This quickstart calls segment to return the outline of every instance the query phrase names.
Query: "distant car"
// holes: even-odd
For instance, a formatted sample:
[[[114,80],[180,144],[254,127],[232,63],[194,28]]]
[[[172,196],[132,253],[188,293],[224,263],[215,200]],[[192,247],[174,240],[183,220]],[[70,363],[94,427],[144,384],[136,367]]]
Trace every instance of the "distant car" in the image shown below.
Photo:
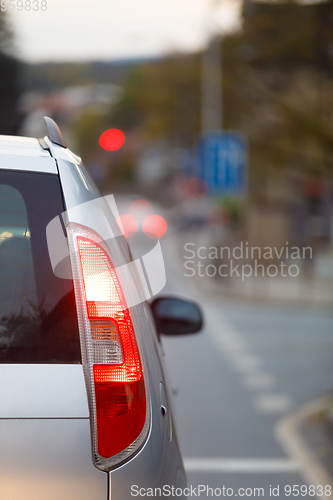
[[[139,496],[141,488],[185,487],[186,479],[176,435],[164,371],[159,334],[173,335],[197,332],[203,323],[200,310],[194,303],[172,297],[158,297],[150,304],[130,299],[146,283],[131,260],[126,240],[120,234],[113,215],[79,158],[68,149],[58,127],[50,118],[46,118],[49,135],[42,140],[30,138],[0,136],[0,463],[0,499],[10,500],[121,500]],[[59,265],[53,268],[50,252],[59,256]],[[54,233],[50,221],[59,230]],[[88,203],[99,198],[99,203]]]

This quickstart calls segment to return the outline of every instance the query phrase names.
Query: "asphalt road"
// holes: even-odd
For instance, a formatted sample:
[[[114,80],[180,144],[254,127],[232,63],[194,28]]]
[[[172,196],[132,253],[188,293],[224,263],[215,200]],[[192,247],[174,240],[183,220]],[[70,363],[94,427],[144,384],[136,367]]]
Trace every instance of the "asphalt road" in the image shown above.
[[[288,455],[275,435],[275,429],[278,422],[299,407],[329,391],[333,385],[333,365],[332,360],[333,344],[332,325],[333,313],[327,310],[292,306],[286,307],[239,302],[231,302],[219,296],[200,291],[200,282],[185,278],[173,235],[162,238],[162,245],[166,266],[167,283],[165,291],[197,300],[204,310],[206,324],[203,333],[186,337],[172,338],[164,337],[163,341],[170,382],[177,387],[178,394],[173,397],[174,410],[179,440],[187,471],[188,481],[198,496],[198,486],[221,489],[221,496],[238,496],[267,498],[294,498],[285,491],[286,485],[305,485],[306,481],[296,462]],[[132,246],[136,255],[144,254],[143,238],[133,238]],[[211,497],[213,492],[202,491],[200,497]],[[306,498],[314,498],[312,493],[299,496]]]

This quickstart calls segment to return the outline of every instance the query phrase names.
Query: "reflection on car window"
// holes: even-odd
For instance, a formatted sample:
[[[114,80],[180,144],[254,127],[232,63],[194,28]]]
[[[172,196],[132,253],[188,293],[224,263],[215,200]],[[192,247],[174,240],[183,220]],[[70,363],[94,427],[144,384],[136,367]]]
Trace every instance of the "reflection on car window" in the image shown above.
[[[23,363],[36,362],[55,363],[80,362],[80,348],[73,285],[71,280],[62,280],[54,276],[49,262],[45,231],[48,221],[63,211],[63,206],[59,182],[55,175],[0,172],[0,362],[19,362]]]
[[[30,240],[30,230],[28,224],[25,202],[19,191],[11,186],[5,185],[0,185],[0,269],[1,285],[0,318],[27,314],[36,302],[36,290]],[[12,332],[12,338],[7,340],[15,343],[19,340],[14,338],[14,332]]]

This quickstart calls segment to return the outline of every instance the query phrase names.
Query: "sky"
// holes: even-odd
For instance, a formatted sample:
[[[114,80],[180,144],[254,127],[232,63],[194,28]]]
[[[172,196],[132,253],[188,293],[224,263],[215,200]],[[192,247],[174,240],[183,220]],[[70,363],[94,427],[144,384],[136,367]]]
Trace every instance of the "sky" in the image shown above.
[[[225,32],[235,29],[239,22],[239,0],[47,0],[47,11],[16,11],[9,13],[16,37],[16,45],[20,58],[29,62],[108,60],[154,57],[173,51],[191,51],[196,50],[206,44],[209,32]],[[41,0],[31,0],[31,4],[36,7],[41,5]],[[12,0],[15,5],[20,0]]]

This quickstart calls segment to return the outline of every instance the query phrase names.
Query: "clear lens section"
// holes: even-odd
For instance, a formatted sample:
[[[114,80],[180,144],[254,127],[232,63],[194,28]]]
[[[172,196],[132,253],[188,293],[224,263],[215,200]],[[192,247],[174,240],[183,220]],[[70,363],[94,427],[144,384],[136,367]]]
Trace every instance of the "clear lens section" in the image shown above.
[[[91,336],[93,347],[93,354],[94,362],[102,364],[122,364],[124,360],[118,328],[116,324],[113,320],[90,320]]]
[[[118,327],[114,320],[90,320],[91,334],[91,339],[94,341],[105,341],[120,342]]]
[[[104,303],[110,306],[115,310],[119,309],[121,302],[121,290],[117,278],[107,255],[101,246],[90,239],[79,236],[77,240],[81,261],[83,273],[87,304],[92,305],[93,302]]]
[[[110,341],[97,341],[93,343],[93,356],[96,363],[101,364],[119,364],[123,362],[122,352],[119,343]]]
[[[97,235],[75,225],[70,224],[67,228],[70,246],[81,341],[82,357],[85,374],[91,418],[93,457],[95,465],[102,470],[110,470],[132,456],[143,444],[147,436],[149,428],[149,401],[146,391],[142,364],[130,313],[127,307],[122,289],[107,248]]]

